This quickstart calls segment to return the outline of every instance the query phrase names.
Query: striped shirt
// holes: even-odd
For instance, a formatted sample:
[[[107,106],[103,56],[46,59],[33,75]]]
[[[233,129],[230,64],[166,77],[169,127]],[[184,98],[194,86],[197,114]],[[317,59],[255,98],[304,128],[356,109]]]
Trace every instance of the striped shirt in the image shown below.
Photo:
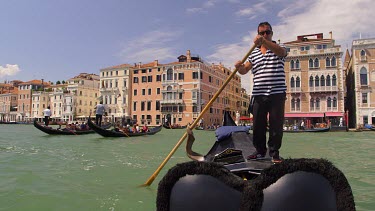
[[[254,76],[253,81],[253,88],[252,95],[256,96],[257,95],[270,95],[275,94],[282,93],[286,92],[286,88],[285,75],[284,67],[285,57],[280,57],[274,54],[271,50],[267,50],[265,54],[263,55],[260,49],[257,46],[248,58],[248,61],[252,63],[252,72]],[[285,46],[279,45],[283,48]]]

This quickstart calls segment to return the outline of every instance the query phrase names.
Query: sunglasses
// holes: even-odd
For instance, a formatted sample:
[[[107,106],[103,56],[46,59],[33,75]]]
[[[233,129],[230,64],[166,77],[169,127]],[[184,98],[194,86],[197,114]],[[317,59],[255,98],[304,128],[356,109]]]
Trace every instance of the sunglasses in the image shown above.
[[[267,31],[258,32],[259,35],[264,35],[265,34],[269,35],[273,33],[272,32],[271,30],[265,30]]]

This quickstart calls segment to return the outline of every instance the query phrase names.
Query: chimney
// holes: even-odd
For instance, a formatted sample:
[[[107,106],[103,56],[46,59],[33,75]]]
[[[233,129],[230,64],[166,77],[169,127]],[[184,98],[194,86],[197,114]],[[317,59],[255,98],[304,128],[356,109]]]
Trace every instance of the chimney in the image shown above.
[[[191,62],[191,55],[190,50],[187,50],[187,54],[186,52],[187,56],[186,54],[187,58],[187,62]]]
[[[138,64],[138,68],[141,68],[141,64],[143,63],[139,62]]]
[[[158,60],[154,60],[154,66],[157,67],[158,65]]]

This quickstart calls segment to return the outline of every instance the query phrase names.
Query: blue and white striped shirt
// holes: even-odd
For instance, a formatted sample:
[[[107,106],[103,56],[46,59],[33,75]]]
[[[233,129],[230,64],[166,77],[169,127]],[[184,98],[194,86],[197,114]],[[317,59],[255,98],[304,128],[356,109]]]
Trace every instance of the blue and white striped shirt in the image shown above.
[[[254,76],[253,81],[254,84],[253,87],[252,95],[256,96],[257,95],[270,95],[275,94],[282,93],[286,92],[286,88],[285,75],[284,67],[285,57],[280,57],[275,54],[270,50],[267,50],[265,54],[263,55],[260,49],[257,46],[248,58],[248,61],[252,63],[252,72]],[[281,47],[285,46],[280,45]]]

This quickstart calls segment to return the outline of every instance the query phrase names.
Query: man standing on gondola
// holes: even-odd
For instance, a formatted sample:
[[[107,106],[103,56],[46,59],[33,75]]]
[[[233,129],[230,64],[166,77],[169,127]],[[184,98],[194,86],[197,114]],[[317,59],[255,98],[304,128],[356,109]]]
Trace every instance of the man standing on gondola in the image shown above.
[[[47,108],[43,110],[44,120],[45,126],[48,126],[49,125],[49,121],[51,114],[50,106],[47,106]]]
[[[267,120],[267,116],[269,116],[269,141],[268,139],[269,154],[272,158],[273,162],[281,162],[279,154],[279,150],[282,142],[283,132],[284,111],[286,95],[286,89],[284,64],[287,53],[286,49],[272,40],[273,33],[271,25],[267,22],[263,22],[258,25],[257,35],[254,39],[254,44],[258,45],[250,55],[245,63],[239,61],[234,65],[240,74],[246,74],[251,70],[254,76],[253,81],[254,84],[252,94],[254,101],[252,108],[253,117],[254,121],[253,126],[253,144],[257,151],[250,155],[246,158],[250,160],[264,159],[267,151],[266,142]]]
[[[103,101],[100,101],[99,104],[97,104],[94,108],[96,111],[96,116],[95,121],[96,119],[96,125],[101,126],[102,119],[105,112],[105,108],[103,104]]]

